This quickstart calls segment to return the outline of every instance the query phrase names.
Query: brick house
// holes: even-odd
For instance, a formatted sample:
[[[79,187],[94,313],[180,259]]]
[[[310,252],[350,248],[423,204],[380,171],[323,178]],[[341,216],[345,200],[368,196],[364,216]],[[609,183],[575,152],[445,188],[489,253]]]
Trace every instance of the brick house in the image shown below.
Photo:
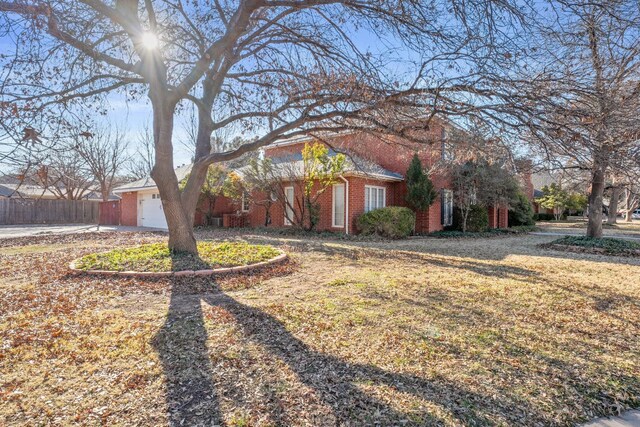
[[[322,136],[322,142],[328,145],[333,152],[346,153],[348,161],[345,170],[334,185],[319,196],[320,214],[317,230],[356,234],[356,220],[363,212],[386,206],[407,206],[406,199],[407,188],[404,177],[414,153],[418,154],[424,167],[433,171],[430,177],[439,195],[431,206],[425,211],[416,213],[416,232],[427,233],[441,230],[452,222],[453,210],[453,196],[449,178],[442,166],[449,157],[445,125],[433,120],[426,131],[429,135],[429,143],[420,144],[396,137],[386,136],[382,137],[363,132],[348,132]],[[122,224],[166,228],[161,204],[154,182],[147,179],[113,190],[122,196]],[[265,206],[249,200],[263,199],[269,196],[256,194],[236,206],[223,196],[216,198],[213,214],[223,217],[222,226],[265,226],[267,215]],[[301,162],[301,152],[305,144],[320,141],[313,137],[304,137],[284,141],[267,147],[263,154],[276,162]],[[284,227],[291,226],[290,218],[298,212],[285,212],[285,204],[275,201],[270,209],[269,227]],[[506,228],[508,224],[508,212],[506,207],[489,207],[489,227],[494,228]],[[283,182],[284,197],[293,200],[300,195],[300,182]],[[186,176],[187,170],[179,168],[175,171],[179,178]],[[202,218],[198,217],[195,225],[201,225]],[[242,168],[237,171],[242,176]]]

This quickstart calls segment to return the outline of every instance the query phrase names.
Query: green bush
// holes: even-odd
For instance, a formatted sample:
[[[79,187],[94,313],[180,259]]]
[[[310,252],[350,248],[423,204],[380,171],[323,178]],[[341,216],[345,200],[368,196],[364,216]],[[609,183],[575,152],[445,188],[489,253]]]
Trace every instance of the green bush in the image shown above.
[[[544,213],[538,213],[533,216],[534,221],[554,221],[556,217],[552,214]],[[562,220],[566,220],[567,216],[568,215],[564,214],[561,217]]]
[[[508,214],[508,220],[509,226],[529,226],[536,224],[533,218],[534,214],[530,200],[520,191],[517,195],[516,200],[510,207]]]
[[[471,205],[467,220],[467,225],[466,232],[483,232],[487,230],[489,225],[488,212],[487,208],[481,205]],[[456,230],[461,231],[463,230],[463,222],[462,211],[459,209],[454,209],[454,216],[453,221]]]
[[[377,235],[388,238],[394,239],[405,238],[413,232],[415,225],[415,213],[408,208],[394,206],[374,210],[363,214],[357,219],[357,227],[360,232],[365,235]]]
[[[565,237],[552,241],[549,245],[558,245],[573,246],[591,249],[601,249],[605,252],[611,254],[637,253],[640,249],[640,243],[628,240],[612,238],[595,238],[584,236],[565,236]]]

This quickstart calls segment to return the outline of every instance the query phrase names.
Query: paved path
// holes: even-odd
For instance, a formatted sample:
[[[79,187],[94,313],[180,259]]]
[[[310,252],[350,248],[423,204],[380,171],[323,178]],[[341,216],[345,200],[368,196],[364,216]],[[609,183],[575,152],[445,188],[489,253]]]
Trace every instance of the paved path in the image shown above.
[[[640,411],[636,410],[626,412],[619,417],[614,417],[600,418],[583,425],[582,427],[640,427]]]
[[[87,224],[71,224],[69,225],[20,225],[0,226],[0,238],[10,238],[57,234],[67,234],[92,232],[135,231],[167,231],[158,229],[143,227],[115,226],[102,226]]]

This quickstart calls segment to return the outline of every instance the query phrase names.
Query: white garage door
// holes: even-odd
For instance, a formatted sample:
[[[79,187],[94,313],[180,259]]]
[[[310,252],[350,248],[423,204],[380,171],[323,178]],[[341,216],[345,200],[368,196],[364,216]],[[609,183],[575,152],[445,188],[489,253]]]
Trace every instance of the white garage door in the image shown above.
[[[167,224],[163,209],[162,203],[158,193],[139,193],[138,200],[138,226],[168,229]]]

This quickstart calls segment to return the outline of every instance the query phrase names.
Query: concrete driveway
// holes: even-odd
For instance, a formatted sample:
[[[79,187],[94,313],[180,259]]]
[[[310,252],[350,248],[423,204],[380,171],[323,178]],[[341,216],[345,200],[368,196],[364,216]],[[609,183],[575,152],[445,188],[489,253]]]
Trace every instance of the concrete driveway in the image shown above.
[[[5,238],[10,238],[57,234],[68,234],[92,232],[110,232],[119,231],[124,232],[147,231],[166,231],[166,230],[144,227],[118,226],[101,226],[89,224],[72,224],[50,225],[41,225],[12,225],[0,226],[0,239]]]

